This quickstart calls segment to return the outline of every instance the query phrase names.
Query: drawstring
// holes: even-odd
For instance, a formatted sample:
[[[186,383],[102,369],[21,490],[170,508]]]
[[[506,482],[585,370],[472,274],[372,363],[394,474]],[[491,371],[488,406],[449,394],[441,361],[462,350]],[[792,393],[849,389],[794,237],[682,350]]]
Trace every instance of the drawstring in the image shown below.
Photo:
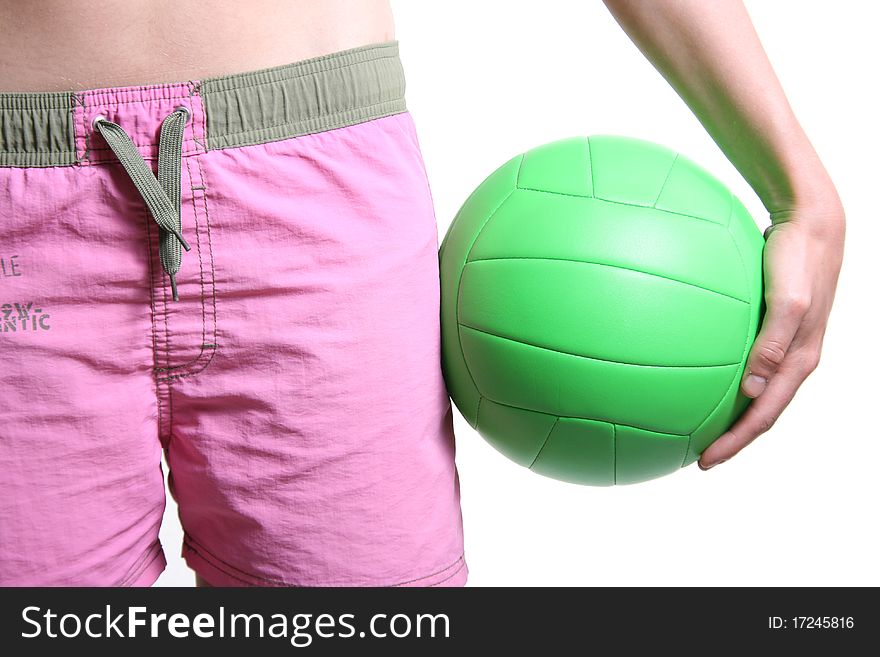
[[[122,127],[103,116],[96,116],[91,125],[103,136],[141,195],[154,219],[160,228],[159,253],[162,266],[170,278],[173,300],[179,300],[176,281],[176,276],[181,264],[181,246],[188,252],[190,247],[181,233],[180,201],[181,191],[181,169],[184,129],[190,115],[189,109],[181,105],[165,118],[161,126],[159,143],[158,178],[154,175],[130,137]]]

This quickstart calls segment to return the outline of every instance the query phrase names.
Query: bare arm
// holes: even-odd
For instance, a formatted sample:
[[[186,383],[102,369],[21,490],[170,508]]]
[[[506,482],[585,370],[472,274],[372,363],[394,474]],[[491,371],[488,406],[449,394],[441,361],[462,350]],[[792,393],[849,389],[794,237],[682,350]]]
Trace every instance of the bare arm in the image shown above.
[[[744,393],[756,399],[740,420],[701,454],[700,465],[705,470],[733,456],[762,433],[770,429],[802,383],[817,366],[842,259],[845,228],[844,211],[832,181],[792,111],[741,0],[603,0],[629,37],[688,105],[711,136],[760,197],[774,225],[768,233],[764,256],[766,316],[749,357],[747,369],[741,385]]]

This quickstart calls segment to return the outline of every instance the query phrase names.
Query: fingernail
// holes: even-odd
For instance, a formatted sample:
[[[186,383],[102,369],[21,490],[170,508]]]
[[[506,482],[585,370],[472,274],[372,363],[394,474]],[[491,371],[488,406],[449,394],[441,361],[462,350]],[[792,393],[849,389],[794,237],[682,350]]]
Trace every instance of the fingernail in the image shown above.
[[[706,471],[718,465],[727,461],[729,459],[722,459],[705,466],[701,465],[703,464],[698,462],[698,466],[701,470]]]
[[[761,394],[765,389],[767,382],[766,378],[756,375],[751,374],[746,377],[743,388],[747,395],[755,397]]]

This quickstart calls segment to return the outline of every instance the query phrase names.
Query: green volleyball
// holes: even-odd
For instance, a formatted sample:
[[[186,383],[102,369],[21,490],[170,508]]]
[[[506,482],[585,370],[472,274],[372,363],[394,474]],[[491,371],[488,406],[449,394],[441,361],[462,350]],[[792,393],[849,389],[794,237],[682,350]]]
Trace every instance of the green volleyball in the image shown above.
[[[660,145],[626,136],[598,135],[551,142],[514,157],[483,181],[461,207],[440,245],[442,369],[448,392],[465,420],[499,452],[535,472],[564,481],[592,485],[632,484],[666,475],[690,464],[744,412],[750,400],[741,393],[739,383],[763,314],[762,234],[742,202],[720,181],[686,157]]]

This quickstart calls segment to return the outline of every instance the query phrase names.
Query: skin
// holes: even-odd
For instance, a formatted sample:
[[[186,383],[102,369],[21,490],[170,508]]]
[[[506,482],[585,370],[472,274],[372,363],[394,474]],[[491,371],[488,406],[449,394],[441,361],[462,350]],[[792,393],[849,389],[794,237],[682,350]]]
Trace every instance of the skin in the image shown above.
[[[265,68],[359,46],[394,39],[394,25],[388,0],[161,0],[0,0],[0,91],[63,91],[183,81]]]
[[[845,214],[834,184],[793,113],[741,0],[713,0],[712,4],[697,0],[604,0],[607,7],[630,38],[684,100],[729,159],[757,193],[771,218],[764,254],[766,316],[750,353],[740,388],[754,400],[742,417],[702,453],[698,464],[704,471],[728,460],[773,426],[804,380],[817,368],[841,265],[845,232]]]
[[[698,464],[704,470],[726,461],[772,427],[802,383],[817,366],[841,265],[845,232],[844,211],[836,189],[789,104],[741,0],[603,0],[609,10],[634,43],[687,104],[724,153],[758,194],[771,219],[764,255],[766,315],[751,352],[741,387],[754,400],[742,418],[703,452]],[[113,0],[20,2],[0,0],[0,91],[54,91],[178,81],[270,67],[340,50],[396,38],[388,0],[233,0],[218,0],[206,14],[202,0]],[[203,578],[197,576],[197,585],[210,586]],[[173,21],[173,30],[163,25],[162,20]]]

